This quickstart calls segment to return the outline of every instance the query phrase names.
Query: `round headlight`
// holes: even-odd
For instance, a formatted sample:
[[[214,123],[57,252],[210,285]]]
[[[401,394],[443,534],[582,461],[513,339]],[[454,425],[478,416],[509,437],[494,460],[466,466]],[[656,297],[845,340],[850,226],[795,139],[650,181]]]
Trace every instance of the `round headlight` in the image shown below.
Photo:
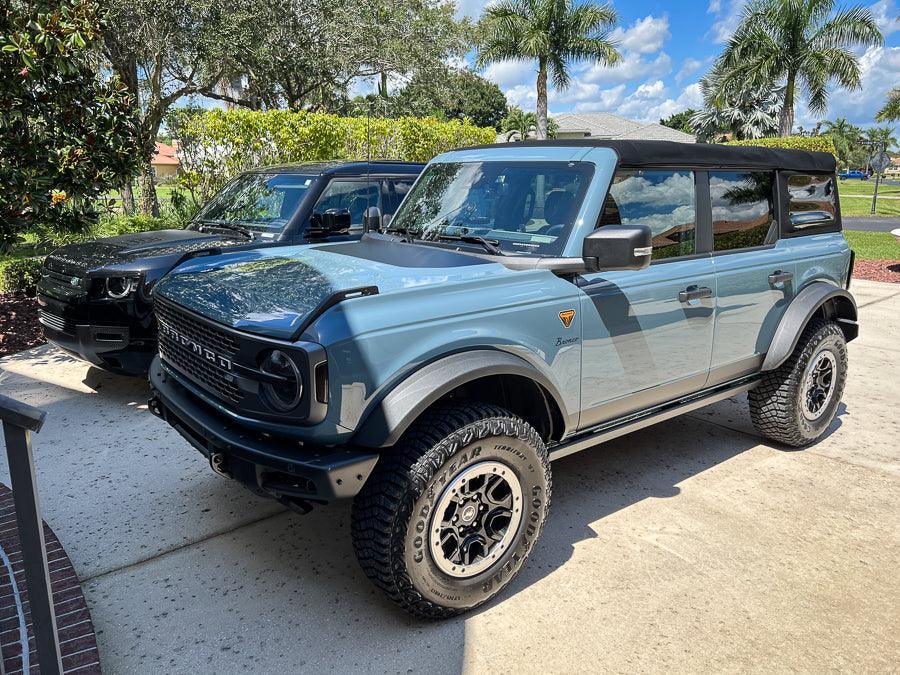
[[[293,360],[285,353],[276,349],[268,353],[263,360],[260,367],[261,371],[284,379],[277,383],[264,382],[261,387],[266,402],[274,409],[280,412],[287,412],[293,409],[299,404],[303,390],[302,382],[299,370]]]
[[[137,285],[135,279],[127,277],[108,277],[105,282],[107,295],[114,299],[120,299],[124,298],[134,291]]]

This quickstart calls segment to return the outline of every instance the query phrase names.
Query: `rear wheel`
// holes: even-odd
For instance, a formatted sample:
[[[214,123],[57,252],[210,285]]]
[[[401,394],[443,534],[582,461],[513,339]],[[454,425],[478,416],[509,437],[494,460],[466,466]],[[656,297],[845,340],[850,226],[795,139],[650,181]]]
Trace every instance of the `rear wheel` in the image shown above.
[[[761,434],[788,445],[799,447],[814,443],[825,433],[836,415],[845,384],[848,362],[846,342],[842,330],[832,321],[814,320],[804,331],[794,351],[787,361],[777,369],[765,374],[760,384],[748,394],[752,421]]]
[[[464,403],[436,408],[414,424],[396,447],[386,452],[353,504],[352,527],[354,548],[363,570],[392,600],[412,614],[425,618],[443,618],[471,609],[495,596],[519,571],[539,534],[548,511],[551,489],[549,462],[543,441],[530,425],[498,406],[475,403]]]

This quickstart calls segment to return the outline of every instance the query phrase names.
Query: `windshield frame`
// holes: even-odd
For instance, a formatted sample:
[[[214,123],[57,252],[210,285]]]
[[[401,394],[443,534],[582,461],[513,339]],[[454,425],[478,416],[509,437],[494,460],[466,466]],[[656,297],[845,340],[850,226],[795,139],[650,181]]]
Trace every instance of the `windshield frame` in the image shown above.
[[[512,158],[504,154],[482,153],[476,157],[453,157],[453,153],[431,162],[422,172],[400,206],[391,223],[389,230],[399,232],[415,243],[433,245],[470,248],[476,252],[485,253],[485,247],[476,242],[441,240],[440,235],[465,235],[484,238],[501,249],[503,255],[538,257],[556,257],[564,255],[573,232],[579,229],[580,221],[598,174],[596,163],[582,158],[563,157],[533,158]],[[570,220],[553,241],[541,242],[501,238],[497,236],[505,230],[469,228],[463,225],[440,225],[429,234],[416,214],[409,215],[418,227],[405,229],[403,221],[406,212],[414,208],[413,201],[418,202],[417,191],[428,189],[427,182],[429,174],[446,165],[490,165],[503,167],[501,171],[516,167],[541,169],[556,166],[572,169],[581,177],[578,187],[574,194]],[[469,181],[467,187],[469,196],[463,203],[431,220],[431,224],[459,212],[469,200],[474,182]],[[505,232],[524,233],[524,230],[509,230]],[[421,237],[424,232],[429,235],[425,238]],[[548,190],[544,198],[553,190]]]
[[[255,170],[241,173],[227,183],[204,204],[193,217],[188,225],[188,229],[198,229],[207,224],[214,229],[218,223],[229,223],[250,230],[254,235],[274,239],[279,239],[291,235],[299,214],[304,211],[305,205],[312,195],[314,200],[318,198],[321,174],[316,172],[305,173],[300,171]],[[290,216],[286,219],[280,229],[269,227],[264,223],[255,221],[247,221],[234,219],[212,218],[209,212],[212,208],[236,183],[258,176],[263,176],[268,180],[280,178],[295,178],[299,180],[305,180],[309,182]]]

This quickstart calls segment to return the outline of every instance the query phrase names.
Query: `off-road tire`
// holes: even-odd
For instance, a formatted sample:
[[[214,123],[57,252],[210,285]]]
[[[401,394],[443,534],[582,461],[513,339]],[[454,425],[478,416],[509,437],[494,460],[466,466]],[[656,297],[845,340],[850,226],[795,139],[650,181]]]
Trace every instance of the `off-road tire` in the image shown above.
[[[846,341],[843,333],[836,323],[816,318],[804,330],[793,353],[780,367],[765,374],[760,384],[749,392],[748,397],[752,422],[761,435],[790,446],[800,447],[812,444],[824,434],[836,415],[846,381],[848,362]],[[834,390],[829,401],[817,419],[811,421],[803,414],[804,375],[812,360],[818,356],[822,350],[829,350],[835,358]]]
[[[356,555],[365,574],[395,603],[418,618],[443,619],[469,610],[493,598],[517,574],[540,533],[548,511],[551,493],[551,479],[548,455],[542,439],[531,425],[498,406],[474,402],[465,402],[436,407],[414,423],[395,447],[385,451],[353,505],[351,531]],[[433,560],[428,539],[432,514],[446,486],[471,467],[490,460],[510,466],[521,487],[523,512],[512,541],[493,564],[475,577],[462,580],[445,575]]]

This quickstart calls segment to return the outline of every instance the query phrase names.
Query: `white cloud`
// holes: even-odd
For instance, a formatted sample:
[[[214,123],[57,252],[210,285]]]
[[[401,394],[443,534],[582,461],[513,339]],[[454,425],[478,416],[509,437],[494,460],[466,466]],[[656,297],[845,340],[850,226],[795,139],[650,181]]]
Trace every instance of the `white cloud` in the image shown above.
[[[656,17],[649,15],[641,19],[636,20],[631,26],[626,29],[619,27],[612,32],[611,38],[619,44],[623,49],[640,54],[650,54],[659,51],[670,37],[668,16]]]
[[[714,15],[714,22],[707,36],[715,43],[722,44],[727,43],[739,23],[746,0],[711,0],[707,12]]]
[[[899,30],[900,30],[900,13],[893,0],[882,0],[870,6],[870,9],[880,29],[885,37]]]
[[[527,85],[523,84],[504,91],[509,104],[518,106],[527,111],[535,109],[536,101],[536,89],[535,85]]]
[[[685,79],[698,71],[704,64],[702,60],[691,58],[687,58],[682,64],[675,77],[676,81],[680,83]]]
[[[796,124],[808,128],[814,126],[816,122],[824,118],[833,119],[839,117],[846,117],[854,124],[869,124],[874,122],[874,115],[884,104],[887,94],[892,87],[898,86],[898,73],[900,73],[900,47],[871,47],[859,58],[862,89],[852,92],[836,88],[835,84],[830,87],[829,108],[826,115],[811,115],[805,105],[798,105],[796,113]]]
[[[456,15],[457,20],[467,16],[475,20],[479,18],[485,7],[490,4],[492,0],[457,0]]]
[[[608,111],[612,110],[622,101],[626,88],[624,83],[610,89],[600,90],[596,96],[577,102],[573,110],[576,112],[585,112]]]
[[[615,66],[611,66],[596,64],[591,66],[579,76],[584,80],[590,82],[616,83],[653,77],[662,77],[671,72],[671,59],[666,52],[661,52],[653,60],[645,60],[641,55],[636,53],[626,52],[623,56],[623,60]]]
[[[535,65],[527,61],[513,60],[489,64],[484,70],[482,74],[485,78],[494,82],[503,89],[512,88],[518,85],[529,83],[534,84],[536,77],[536,70]]]

